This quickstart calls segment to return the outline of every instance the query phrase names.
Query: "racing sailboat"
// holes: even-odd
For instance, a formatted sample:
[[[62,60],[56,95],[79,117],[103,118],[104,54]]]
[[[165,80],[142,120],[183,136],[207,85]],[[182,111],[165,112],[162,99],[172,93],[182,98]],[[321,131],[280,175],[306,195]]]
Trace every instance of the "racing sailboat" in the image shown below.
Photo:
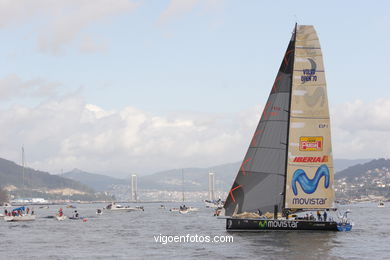
[[[258,125],[252,138],[247,152],[224,205],[226,222],[226,229],[233,231],[254,230],[334,230],[347,231],[351,230],[352,226],[347,217],[347,212],[336,221],[328,215],[336,210],[334,206],[334,191],[333,186],[334,176],[329,113],[325,77],[322,54],[319,41],[314,27],[309,25],[295,25],[294,30]],[[312,211],[317,211],[318,220],[307,213]]]

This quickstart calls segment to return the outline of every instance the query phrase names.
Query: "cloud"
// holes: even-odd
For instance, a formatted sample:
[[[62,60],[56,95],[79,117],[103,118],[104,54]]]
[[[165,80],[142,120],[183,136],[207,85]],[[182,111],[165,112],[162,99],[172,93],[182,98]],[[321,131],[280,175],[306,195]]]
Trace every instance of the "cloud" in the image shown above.
[[[242,160],[261,114],[262,108],[254,108],[231,114],[178,112],[164,115],[156,115],[130,106],[117,110],[109,110],[86,102],[78,92],[64,96],[56,95],[34,107],[18,105],[0,109],[0,128],[3,132],[0,136],[0,157],[20,162],[20,147],[24,143],[28,165],[37,169],[59,172],[77,167],[85,170],[113,175],[125,175],[136,172],[142,174],[167,169],[187,167],[204,167]],[[364,158],[389,157],[390,151],[390,97],[367,102],[357,100],[332,107],[332,126],[333,150],[335,158]],[[1,81],[11,82],[15,85],[29,86],[20,88],[27,93],[37,89],[34,81],[22,81],[14,75]],[[16,94],[9,89],[2,91],[1,99],[10,98]]]
[[[67,0],[59,1],[41,0],[29,1],[30,0],[19,1],[5,0],[0,3],[0,27],[14,26],[26,23],[31,24],[38,33],[38,49],[44,53],[59,54],[64,50],[64,47],[74,42],[80,37],[84,40],[81,45],[81,51],[100,51],[106,47],[102,48],[105,44],[98,42],[85,32],[85,29],[97,22],[104,22],[109,18],[115,16],[133,12],[141,3],[128,0],[118,0],[114,1],[108,0],[97,0],[93,1],[85,0]]]
[[[40,97],[38,98],[47,97],[51,97],[56,96],[59,91],[61,84],[56,82],[48,82],[45,80],[40,78],[24,81],[15,74],[10,74],[5,77],[0,79],[0,100],[9,100],[18,97]]]
[[[332,110],[332,137],[334,154],[336,158],[365,158],[390,157],[390,98],[388,97],[369,102],[365,102],[357,100],[339,105]]]
[[[35,107],[13,106],[7,109],[0,110],[0,127],[3,131],[0,137],[0,157],[18,161],[20,157],[20,148],[23,143],[25,147],[27,162],[30,167],[59,173],[61,169],[69,170],[75,167],[91,171],[115,175],[115,173],[128,174],[134,172],[142,173],[160,170],[190,166],[207,166],[234,161],[242,157],[248,144],[248,138],[258,121],[244,119],[260,113],[251,111],[242,114],[228,115],[183,113],[179,115],[157,116],[133,107],[126,107],[118,111],[108,111],[98,106],[86,103],[79,95],[70,95],[46,101]]]

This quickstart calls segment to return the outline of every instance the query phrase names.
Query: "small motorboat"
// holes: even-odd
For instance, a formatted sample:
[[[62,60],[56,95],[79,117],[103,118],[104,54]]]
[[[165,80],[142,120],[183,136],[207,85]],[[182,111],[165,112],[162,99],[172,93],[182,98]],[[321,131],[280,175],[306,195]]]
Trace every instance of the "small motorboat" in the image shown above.
[[[96,211],[96,215],[102,215],[103,213],[104,212],[100,209],[97,209]]]
[[[68,218],[67,217],[66,215],[61,215],[61,216],[57,214],[55,217],[58,221],[62,221]]]
[[[378,206],[380,208],[384,208],[385,206],[384,202],[383,201],[379,201]]]
[[[28,221],[33,221],[36,219],[36,215],[35,215],[33,210],[29,211],[31,210],[28,208],[26,209],[23,205],[22,207],[16,208],[10,211],[9,211],[7,215],[3,217],[6,222]]]
[[[199,208],[193,207],[188,207],[188,210],[191,212],[195,212],[199,211]]]
[[[189,208],[183,208],[179,210],[179,213],[182,214],[188,214],[190,212]]]
[[[109,203],[111,204],[107,205],[105,209],[111,211],[120,211],[124,212],[139,211],[143,211],[143,207],[136,207],[124,206],[114,203]]]
[[[37,218],[36,217],[35,215],[30,215],[31,214],[27,215],[11,216],[4,216],[4,220],[7,222],[11,222],[24,221],[33,221]]]

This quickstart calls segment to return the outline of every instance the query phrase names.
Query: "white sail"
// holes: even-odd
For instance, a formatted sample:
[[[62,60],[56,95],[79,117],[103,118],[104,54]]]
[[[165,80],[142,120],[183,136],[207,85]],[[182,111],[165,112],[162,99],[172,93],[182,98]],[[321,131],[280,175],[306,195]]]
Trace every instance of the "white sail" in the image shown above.
[[[317,35],[313,26],[302,25],[297,27],[294,57],[293,77],[290,110],[289,132],[288,143],[288,161],[286,179],[285,209],[313,209],[332,208],[334,200],[333,179],[334,176],[329,113],[323,60],[319,42]]]

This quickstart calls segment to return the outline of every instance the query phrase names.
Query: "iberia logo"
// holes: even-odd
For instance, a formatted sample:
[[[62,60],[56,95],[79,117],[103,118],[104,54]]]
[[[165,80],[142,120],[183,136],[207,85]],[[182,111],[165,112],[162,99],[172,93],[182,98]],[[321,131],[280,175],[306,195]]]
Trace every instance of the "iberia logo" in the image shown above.
[[[323,137],[321,136],[322,137],[316,136],[318,137],[300,137],[300,151],[322,151],[323,149]]]
[[[328,162],[328,156],[316,157],[307,157],[295,156],[293,162],[306,163],[319,163]]]

